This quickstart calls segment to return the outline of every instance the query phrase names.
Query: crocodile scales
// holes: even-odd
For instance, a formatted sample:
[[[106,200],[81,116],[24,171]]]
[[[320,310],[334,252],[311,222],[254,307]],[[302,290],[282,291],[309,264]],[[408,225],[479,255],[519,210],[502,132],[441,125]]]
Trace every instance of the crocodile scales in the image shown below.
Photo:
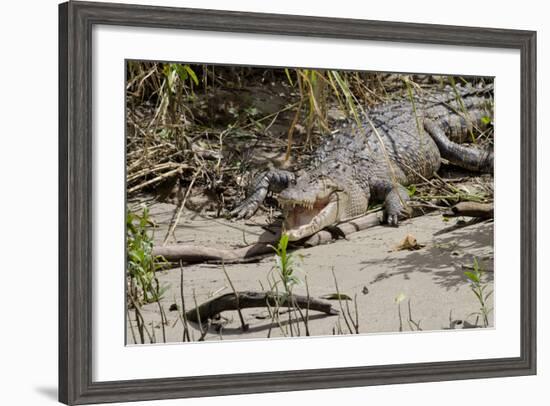
[[[469,170],[493,173],[493,152],[473,146],[460,145],[470,139],[474,131],[484,131],[493,118],[492,85],[480,87],[447,87],[441,91],[429,93],[374,107],[363,114],[359,121],[360,125],[355,121],[337,131],[315,151],[307,166],[296,174],[288,171],[276,169],[265,171],[255,178],[247,198],[232,211],[231,215],[238,218],[246,218],[253,215],[270,191],[276,193],[284,215],[284,229],[292,242],[307,237],[325,228],[366,213],[370,202],[377,201],[384,203],[384,217],[388,224],[397,226],[399,219],[406,215],[409,196],[405,186],[430,178],[439,170],[442,157],[456,165]]]

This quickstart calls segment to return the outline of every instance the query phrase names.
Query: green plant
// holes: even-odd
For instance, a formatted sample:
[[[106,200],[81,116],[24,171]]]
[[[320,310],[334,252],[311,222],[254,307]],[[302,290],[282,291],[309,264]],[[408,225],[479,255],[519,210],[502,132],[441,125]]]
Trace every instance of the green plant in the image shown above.
[[[278,317],[281,306],[281,302],[284,302],[285,296],[287,299],[288,329],[290,336],[294,336],[292,316],[292,310],[294,310],[295,316],[297,323],[295,325],[297,335],[300,335],[298,318],[295,311],[302,313],[300,309],[295,305],[292,293],[293,287],[302,282],[294,273],[299,269],[296,263],[296,256],[287,252],[289,240],[288,234],[282,234],[276,247],[270,246],[275,252],[275,259],[276,263],[272,270],[277,270],[279,281],[276,277],[268,276],[268,280],[272,279],[274,281],[270,285],[270,289],[275,299],[275,308],[270,312],[272,315],[272,321],[276,320],[285,336],[288,334],[283,330]],[[283,292],[279,294],[279,284],[283,285]],[[302,316],[308,333],[307,319]]]
[[[153,245],[153,237],[147,232],[148,227],[152,225],[149,215],[148,207],[144,207],[141,214],[134,213],[128,210],[126,219],[127,237],[127,274],[130,280],[130,288],[128,294],[133,302],[138,304],[159,301],[168,288],[167,286],[161,287],[155,275],[156,271],[163,269],[166,263],[163,257],[152,255]]]
[[[470,288],[476,297],[480,305],[480,311],[470,314],[473,315],[477,315],[482,317],[483,327],[487,327],[489,324],[488,315],[494,310],[488,306],[487,301],[493,293],[493,290],[486,292],[489,285],[487,282],[483,281],[484,271],[478,262],[477,258],[474,257],[473,267],[471,271],[465,271],[464,273],[470,284]]]
[[[180,64],[170,63],[163,66],[163,72],[168,81],[169,88],[172,92],[176,93],[177,91],[175,87],[176,81],[177,77],[183,84],[190,79],[195,85],[199,86],[199,81],[195,73],[191,67],[186,64],[184,65]]]
[[[294,273],[298,268],[296,265],[296,256],[287,252],[289,238],[287,234],[283,234],[278,243],[277,247],[271,246],[275,252],[276,268],[279,275],[280,281],[283,285],[285,293],[291,294],[293,286],[301,282],[299,278]]]
[[[199,81],[193,69],[188,65],[170,63],[163,65],[162,71],[164,78],[161,87],[160,100],[161,98],[159,109],[162,123],[166,125],[166,114],[170,113],[170,118],[169,122],[176,123],[179,121],[179,114],[184,112],[179,110],[185,106],[182,98],[184,93],[193,94],[193,86],[199,86]]]
[[[409,197],[413,197],[417,192],[417,188],[416,185],[412,184],[407,187],[407,192],[409,196]]]
[[[294,129],[298,123],[302,108],[305,107],[305,114],[306,144],[311,143],[311,134],[315,124],[321,134],[327,134],[331,132],[328,115],[329,106],[332,100],[335,100],[341,111],[349,117],[353,117],[360,126],[360,122],[357,105],[361,103],[352,93],[348,79],[353,74],[348,72],[340,72],[332,70],[293,69],[296,79],[294,82],[290,69],[285,69],[285,74],[290,85],[298,89],[300,97],[294,118],[290,126],[288,133],[287,151],[285,160],[289,159]]]

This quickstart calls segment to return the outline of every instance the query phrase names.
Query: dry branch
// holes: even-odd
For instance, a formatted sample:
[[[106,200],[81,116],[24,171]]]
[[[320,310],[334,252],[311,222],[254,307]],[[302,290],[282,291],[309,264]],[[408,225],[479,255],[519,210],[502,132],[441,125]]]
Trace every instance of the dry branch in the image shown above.
[[[243,260],[265,254],[273,252],[272,248],[265,243],[257,243],[257,244],[235,249],[223,249],[201,246],[185,244],[177,245],[172,245],[161,247],[155,247],[153,250],[153,256],[161,255],[169,262],[177,262],[181,260],[186,263],[192,263],[208,261],[218,261],[231,262],[239,260]]]
[[[230,249],[224,249],[185,244],[162,246],[158,246],[153,249],[153,256],[163,256],[168,262],[177,262],[182,261],[188,263],[192,263],[209,261],[240,262],[266,254],[273,253],[273,249],[269,245],[278,242],[279,237],[278,233],[273,235],[272,239],[240,248]],[[337,236],[347,236],[352,233],[376,226],[380,224],[380,220],[377,213],[370,213],[365,216],[354,219],[339,225],[335,228]],[[330,242],[335,239],[335,231],[332,232],[323,230],[303,241],[300,241],[292,244],[294,247],[299,246],[307,246],[309,247]]]
[[[219,296],[208,301],[195,308],[188,311],[186,315],[188,320],[196,323],[200,320],[205,321],[224,311],[228,311],[248,308],[296,306],[300,308],[322,312],[328,315],[337,315],[338,311],[332,307],[331,303],[298,295],[277,294],[270,292],[241,291],[243,292],[230,293]]]
[[[154,178],[144,182],[138,185],[128,189],[128,194],[130,194],[140,190],[147,186],[157,183],[165,179],[176,175],[181,174],[182,170],[187,168],[187,165],[181,164],[177,168],[164,173]]]

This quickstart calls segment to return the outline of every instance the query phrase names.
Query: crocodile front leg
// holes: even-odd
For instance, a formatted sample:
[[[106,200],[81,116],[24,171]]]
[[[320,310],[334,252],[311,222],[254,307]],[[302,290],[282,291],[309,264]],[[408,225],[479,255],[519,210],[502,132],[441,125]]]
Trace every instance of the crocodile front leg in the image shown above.
[[[254,214],[263,202],[269,191],[275,192],[279,192],[288,187],[290,184],[295,182],[295,175],[291,172],[283,170],[273,169],[261,173],[256,177],[250,189],[251,192],[244,201],[240,203],[237,207],[230,212],[230,216],[238,219],[249,218]]]
[[[410,215],[410,208],[408,204],[410,199],[407,189],[399,183],[386,179],[371,179],[370,183],[371,193],[375,200],[384,202],[383,222],[395,227],[398,226],[399,220],[404,218]]]
[[[404,186],[397,184],[390,189],[386,196],[384,206],[384,220],[388,225],[396,227],[398,226],[399,220],[410,215],[410,210],[408,204],[410,198],[407,190]]]

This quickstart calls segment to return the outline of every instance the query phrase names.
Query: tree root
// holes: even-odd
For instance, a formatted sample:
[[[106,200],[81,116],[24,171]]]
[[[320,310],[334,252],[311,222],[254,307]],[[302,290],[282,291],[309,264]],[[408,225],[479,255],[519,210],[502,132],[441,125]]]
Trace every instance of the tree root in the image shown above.
[[[224,311],[238,310],[247,308],[270,307],[276,308],[289,307],[298,307],[302,309],[307,309],[324,313],[328,315],[335,315],[339,314],[338,310],[334,309],[330,303],[300,295],[287,295],[283,293],[262,292],[248,291],[241,291],[243,292],[229,293],[216,297],[204,303],[197,307],[186,312],[186,316],[187,320],[197,323],[200,321],[203,323]]]

